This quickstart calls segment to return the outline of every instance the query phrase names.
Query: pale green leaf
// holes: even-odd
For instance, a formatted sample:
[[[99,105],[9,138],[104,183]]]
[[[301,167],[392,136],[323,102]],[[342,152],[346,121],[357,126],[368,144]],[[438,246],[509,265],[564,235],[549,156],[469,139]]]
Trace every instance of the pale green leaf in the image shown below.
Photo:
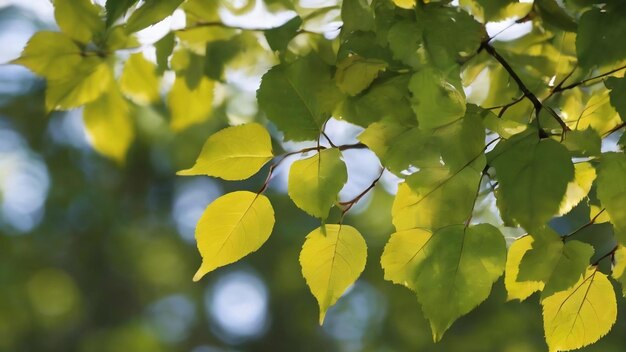
[[[571,152],[572,156],[579,157],[599,156],[601,153],[601,138],[597,131],[592,128],[588,128],[584,130],[576,130],[568,131],[565,135],[562,144]]]
[[[84,122],[86,131],[93,148],[98,152],[116,161],[120,164],[124,162],[127,150],[134,139],[135,135],[134,127],[128,104],[117,88],[109,90],[103,94],[96,100],[86,105],[84,109]]]
[[[541,281],[518,281],[519,268],[523,257],[532,247],[533,240],[532,236],[523,236],[512,243],[508,250],[504,281],[507,292],[507,300],[512,300],[516,299],[523,301],[535,292],[543,290],[545,284]]]
[[[104,30],[104,21],[100,17],[101,8],[93,4],[91,0],[54,0],[55,11],[54,11],[56,22],[62,31],[74,39],[82,43],[87,43],[91,41],[94,35],[98,34]]]
[[[366,263],[367,251],[366,243],[360,233],[352,226],[331,224],[316,229],[307,235],[299,259],[303,275],[312,293],[318,302],[320,310],[319,323],[323,323],[327,311],[358,278],[364,269]]]
[[[421,129],[430,129],[442,126],[450,123],[458,119],[464,115],[466,110],[465,95],[459,81],[455,82],[450,82],[447,76],[435,69],[430,67],[424,67],[413,75],[409,84],[409,89],[412,93],[411,103],[418,120]]]
[[[335,107],[339,95],[336,87],[331,78],[330,67],[315,56],[309,55],[290,64],[282,64],[275,66],[263,76],[261,84],[257,94],[258,103],[260,108],[267,116],[285,135],[285,139],[298,141],[307,140],[317,140],[323,124],[330,116]]]
[[[424,260],[425,256],[424,248],[429,242],[432,237],[432,233],[428,229],[416,228],[397,232],[392,234],[384,249],[381,259],[381,265],[384,271],[384,279],[397,284],[403,285],[415,291],[414,283],[416,267]]]
[[[172,14],[184,0],[145,0],[143,5],[131,14],[126,23],[126,30],[130,33],[136,32],[159,22]]]
[[[337,69],[335,79],[339,88],[345,93],[351,96],[357,95],[370,86],[371,83],[378,77],[379,73],[384,72],[388,65],[384,61],[376,59],[366,59],[356,55],[351,55],[340,61],[337,65]]]
[[[201,78],[198,85],[195,89],[190,89],[187,84],[185,78],[178,76],[168,96],[168,103],[171,113],[171,121],[170,126],[175,131],[181,131],[195,124],[203,122],[210,117],[212,110],[214,91],[214,82],[205,77]]]
[[[268,240],[274,225],[274,211],[270,202],[266,196],[246,191],[237,191],[221,196],[208,206],[198,222],[195,233],[198,249],[203,259],[200,267],[192,280],[198,281],[207,273],[217,268],[237,261],[260,248]]]
[[[566,351],[580,348],[595,342],[608,333],[615,322],[617,315],[617,305],[614,290],[606,275],[597,271],[597,268],[589,267],[583,277],[570,289],[556,293],[542,300],[544,328],[547,343],[551,351]]]
[[[119,82],[122,92],[136,103],[141,104],[147,104],[155,102],[159,99],[159,78],[156,71],[156,65],[149,61],[141,53],[137,53],[130,56],[126,62]]]
[[[614,227],[615,233],[618,240],[622,245],[626,243],[626,182],[622,182],[626,179],[626,154],[622,153],[603,153],[598,169],[597,186],[597,195],[609,216]]]
[[[474,226],[466,227],[462,225],[444,227],[435,232],[426,249],[427,253],[426,258],[417,268],[415,284],[418,298],[425,316],[430,322],[434,340],[439,341],[445,332],[456,319],[468,313],[489,297],[493,283],[503,274],[506,258],[506,246],[503,236],[497,228],[487,224],[481,224]]]
[[[46,92],[46,107],[49,111],[56,110],[65,110],[78,107],[95,100],[103,93],[108,90],[113,81],[113,74],[108,62],[96,57],[87,57],[74,67],[73,74],[52,80],[48,80]]]
[[[31,37],[21,55],[18,59],[14,60],[13,63],[22,65],[28,68],[36,74],[51,80],[65,78],[74,75],[76,67],[80,64],[83,59],[81,55],[82,50],[71,38],[64,34],[59,32],[52,32],[42,31],[36,33]]]
[[[367,0],[343,0],[341,8],[341,16],[343,23],[342,31],[348,32],[359,31],[373,31],[375,26],[374,18],[374,14],[372,9],[369,5]]]
[[[338,194],[347,180],[347,171],[345,163],[341,159],[341,152],[335,148],[331,148],[323,150],[311,157],[294,162],[291,167],[289,174],[288,187],[288,194],[297,206],[309,214],[318,218],[324,219],[328,217],[329,210],[337,200]]]
[[[548,139],[539,140],[533,131],[515,136],[508,140],[499,143],[490,154],[491,164],[495,169],[499,186],[496,194],[500,210],[505,218],[514,220],[527,230],[532,231],[542,226],[556,214],[565,195],[568,183],[574,179],[574,167],[566,148],[554,140]]]
[[[201,152],[192,168],[178,172],[177,174],[186,176],[199,175],[205,175],[217,177],[227,180],[241,180],[249,178],[260,170],[263,165],[273,158],[272,148],[270,135],[262,125],[255,123],[240,125],[226,128],[210,136],[204,145]]]

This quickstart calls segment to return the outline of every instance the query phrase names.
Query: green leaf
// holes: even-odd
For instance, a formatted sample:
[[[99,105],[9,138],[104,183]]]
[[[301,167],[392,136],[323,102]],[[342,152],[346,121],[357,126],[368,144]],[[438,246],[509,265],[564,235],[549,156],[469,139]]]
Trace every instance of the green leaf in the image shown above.
[[[351,55],[340,61],[337,65],[337,69],[335,79],[340,90],[349,95],[354,96],[360,93],[364,90],[369,87],[372,82],[378,77],[379,73],[384,72],[388,65],[386,62],[376,59],[366,59],[356,55]]]
[[[203,258],[201,266],[192,279],[197,282],[207,273],[217,268],[237,261],[260,248],[268,240],[274,225],[274,211],[270,202],[266,196],[246,191],[237,191],[221,196],[208,206],[202,215],[197,225],[195,235],[197,242],[198,249]]]
[[[458,225],[445,227],[435,232],[427,247],[427,256],[417,269],[415,284],[418,298],[425,316],[430,322],[434,340],[439,341],[445,332],[455,320],[471,311],[486,299],[489,295],[493,284],[503,273],[506,259],[506,245],[503,237],[497,228],[487,224],[482,224],[468,227]]]
[[[103,47],[104,47],[104,52],[108,52],[111,53],[118,50],[131,49],[138,49],[141,45],[135,35],[126,32],[123,25],[119,25],[108,29],[105,35]],[[107,53],[106,55],[112,55]]]
[[[113,81],[113,75],[111,68],[107,62],[97,57],[86,57],[78,65],[74,66],[72,75],[52,80],[48,80],[46,92],[46,107],[48,111],[57,110],[66,110],[78,107],[95,100],[108,90]]]
[[[140,7],[131,14],[126,23],[126,30],[130,33],[136,32],[159,22],[169,16],[182,4],[184,0],[146,0]]]
[[[473,14],[484,23],[489,22],[496,22],[516,16],[522,17],[528,13],[532,6],[532,3],[522,3],[517,0],[460,0],[461,7],[462,6],[470,9],[472,14]]]
[[[331,208],[337,200],[338,194],[347,180],[347,169],[345,164],[341,159],[341,152],[335,148],[323,150],[313,156],[306,159],[296,161],[292,165],[289,173],[288,188],[288,194],[297,206],[309,214],[318,218],[326,219]]]
[[[158,70],[159,73],[162,73],[169,69],[169,64],[168,60],[172,53],[176,43],[174,32],[170,32],[154,44],[156,51],[156,58]]]
[[[622,121],[626,122],[626,77],[617,78],[615,77],[610,77],[605,80],[605,86],[611,90],[609,94],[611,104],[619,114],[622,120]]]
[[[588,128],[584,130],[576,130],[568,131],[565,135],[562,143],[571,153],[575,157],[582,157],[599,156],[601,153],[601,138],[597,131],[592,128]]]
[[[570,32],[576,32],[578,28],[576,21],[554,0],[538,0],[533,3],[544,22],[559,29]]]
[[[346,97],[343,103],[341,114],[342,119],[354,124],[364,127],[367,127],[374,122],[386,120],[392,123],[417,126],[417,121],[409,101],[408,83],[411,75],[405,74],[385,79],[380,79],[368,89],[355,97]]]
[[[543,290],[545,284],[541,281],[520,281],[518,278],[520,268],[520,264],[525,254],[532,248],[532,244],[534,240],[532,236],[526,235],[514,241],[508,250],[504,281],[507,292],[507,300],[512,300],[516,299],[523,301],[535,292]]]
[[[393,233],[389,239],[384,249],[381,259],[381,265],[384,271],[384,276],[385,280],[392,281],[393,283],[403,285],[410,289],[415,290],[414,279],[415,281],[415,271],[419,264],[424,260],[426,255],[424,250],[432,237],[432,233],[428,229],[414,228]]]
[[[291,19],[282,25],[278,27],[266,30],[264,33],[267,41],[269,45],[272,50],[281,52],[285,50],[292,39],[297,35],[300,28],[302,24],[302,19],[298,16],[296,16]]]
[[[544,328],[547,343],[551,351],[561,351],[577,349],[595,342],[608,333],[615,322],[617,315],[617,307],[614,289],[604,273],[598,272],[597,268],[589,267],[583,277],[570,289],[556,293],[542,300]]]
[[[496,194],[500,210],[504,218],[513,219],[529,232],[541,227],[557,213],[561,202],[565,195],[568,183],[574,179],[574,168],[567,150],[559,143],[550,139],[539,140],[533,131],[513,136],[511,139],[499,143],[490,154],[491,164],[495,169],[499,186]]]
[[[622,153],[606,153],[603,154],[598,167],[597,188],[597,195],[610,218],[615,230],[615,234],[620,244],[626,244],[626,208],[626,182],[622,182],[626,177],[626,154]]]
[[[264,127],[256,122],[226,128],[210,136],[204,145],[201,152],[192,168],[180,171],[176,174],[185,176],[202,175],[217,177],[227,180],[241,180],[249,178],[260,170],[263,165],[273,158],[272,148],[270,135]]]
[[[204,74],[213,79],[218,80],[224,80],[224,69],[228,63],[245,49],[245,46],[242,42],[239,37],[235,37],[228,40],[219,40],[208,42],[206,47],[205,54],[204,68],[203,69]]]
[[[258,103],[260,108],[267,116],[285,135],[285,139],[297,141],[310,140],[317,140],[323,124],[330,116],[340,96],[331,77],[330,67],[313,55],[309,55],[290,64],[282,64],[275,66],[263,76],[261,84],[257,94]]]
[[[54,0],[55,14],[55,18],[57,23],[61,30],[72,38],[82,43],[89,43],[95,35],[101,33],[104,29],[104,23],[100,17],[101,8],[90,1],[92,0]]]
[[[134,127],[128,104],[117,88],[109,90],[103,94],[96,100],[86,105],[84,109],[84,124],[91,143],[94,149],[101,154],[110,158],[116,161],[120,164],[124,162],[127,151],[135,136]]]
[[[316,229],[307,235],[306,240],[302,248],[299,259],[303,275],[312,293],[318,301],[320,312],[319,323],[323,323],[327,311],[358,278],[364,269],[367,255],[367,246],[361,234],[352,226],[331,224]]]
[[[171,128],[175,131],[181,131],[195,124],[200,123],[209,118],[212,111],[212,106],[214,91],[214,82],[205,77],[201,78],[199,83],[195,89],[190,89],[187,84],[185,77],[177,76],[173,86],[168,96],[168,102],[171,113]]]
[[[596,177],[596,172],[594,167],[588,162],[579,162],[574,165],[575,173],[574,180],[568,183],[565,196],[562,201],[558,213],[560,216],[568,213],[586,197],[589,193]]]
[[[58,79],[68,77],[73,75],[77,66],[83,61],[82,50],[71,38],[64,34],[59,32],[52,32],[42,31],[34,34],[29,40],[20,57],[11,63],[22,65],[28,68],[33,72],[50,80]]]
[[[364,0],[343,0],[341,8],[341,17],[343,21],[342,31],[349,33],[355,31],[363,31],[365,32],[373,30],[375,25],[374,20],[374,14],[372,8],[368,5],[368,1]]]
[[[156,66],[145,58],[141,52],[130,56],[126,62],[120,80],[120,87],[122,92],[137,104],[147,104],[155,102],[160,98],[159,89],[159,78],[156,71]]]
[[[138,0],[107,0],[105,5],[107,17],[106,18],[106,25],[111,26],[118,19],[124,16],[128,9],[138,2]]]
[[[411,103],[418,120],[421,129],[430,129],[439,127],[450,123],[460,118],[465,114],[466,108],[465,95],[462,88],[460,80],[451,83],[448,76],[431,67],[424,67],[413,75],[409,83],[409,89],[412,94]]]
[[[583,14],[580,19],[578,34],[576,38],[576,50],[580,65],[584,68],[588,69],[597,66],[601,66],[613,64],[626,59],[626,46],[622,45],[614,45],[623,41],[626,36],[626,23],[623,19],[626,14],[626,4],[623,2],[619,2],[613,6],[607,6],[602,9],[594,7]]]
[[[530,281],[534,282],[539,281],[544,283],[545,287],[542,291],[542,298],[548,297],[556,292],[566,290],[573,286],[585,272],[586,269],[594,252],[593,246],[579,241],[573,240],[563,243],[561,237],[552,230],[547,227],[541,230],[537,230],[533,235],[532,249],[526,252],[521,261],[517,278],[518,281]]]
[[[619,245],[614,253],[613,260],[614,264],[612,270],[611,276],[621,284],[622,288],[622,293],[625,298],[626,296],[626,247]]]

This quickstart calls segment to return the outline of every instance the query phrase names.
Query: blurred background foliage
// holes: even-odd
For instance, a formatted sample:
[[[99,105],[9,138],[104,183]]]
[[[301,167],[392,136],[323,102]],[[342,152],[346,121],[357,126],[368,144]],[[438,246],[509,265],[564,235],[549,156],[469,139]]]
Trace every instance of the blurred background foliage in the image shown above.
[[[369,244],[367,269],[353,288],[329,311],[324,327],[317,326],[317,304],[302,279],[297,257],[305,235],[319,224],[294,206],[285,194],[287,164],[273,181],[268,194],[276,210],[277,223],[271,238],[260,250],[236,264],[217,270],[198,283],[190,281],[200,262],[193,236],[196,221],[206,206],[221,194],[238,189],[256,190],[263,182],[265,170],[250,180],[233,183],[205,177],[180,178],[174,172],[191,165],[207,136],[231,123],[254,119],[257,112],[254,97],[258,77],[271,63],[271,59],[251,55],[262,65],[249,67],[246,62],[226,76],[226,83],[217,90],[229,99],[218,99],[211,120],[174,134],[168,126],[167,108],[159,104],[134,109],[137,136],[122,166],[95,153],[90,146],[79,111],[45,113],[44,82],[19,65],[0,65],[0,351],[154,352],[159,351],[211,352],[226,351],[490,351],[521,352],[546,350],[541,323],[541,309],[536,295],[524,303],[508,302],[501,279],[488,300],[477,309],[455,323],[442,342],[435,345],[413,293],[400,286],[384,281],[378,258],[392,229],[389,211],[396,182],[390,175],[348,215],[346,221],[360,229]],[[51,5],[47,0],[0,0],[0,63],[16,58],[30,36],[40,29],[55,29]],[[343,194],[359,193],[376,175],[379,167],[370,151],[346,151],[350,181]],[[626,319],[620,318],[609,335],[584,351],[623,351]],[[335,120],[328,126],[334,140],[352,142],[356,133],[353,127]],[[581,225],[575,221],[554,224],[565,231]],[[623,300],[618,300],[622,318],[626,313]]]

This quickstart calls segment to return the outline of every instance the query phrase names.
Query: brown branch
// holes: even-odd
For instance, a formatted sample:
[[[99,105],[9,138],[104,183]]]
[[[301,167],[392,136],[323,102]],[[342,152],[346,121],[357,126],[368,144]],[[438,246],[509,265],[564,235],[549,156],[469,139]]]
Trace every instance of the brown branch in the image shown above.
[[[624,122],[622,123],[617,125],[608,131],[603,134],[602,137],[603,138],[605,138],[615,132],[626,126],[626,122]]]
[[[619,245],[616,245],[613,249],[599,258],[593,263],[590,265],[595,266],[597,266],[602,260],[607,258],[608,257],[613,257],[615,253],[619,247]]]
[[[535,110],[536,120],[540,137],[541,138],[547,137],[540,125],[539,117],[541,111],[544,107],[542,103],[533,92],[531,92],[509,63],[497,52],[493,46],[486,42],[484,42],[480,47],[484,49],[495,59],[496,59],[509,74],[517,84],[519,88],[522,92],[524,97],[528,99],[532,103]],[[571,130],[553,109],[547,108],[546,109],[550,114],[559,124],[564,132]]]
[[[589,222],[583,225],[570,233],[561,237],[563,241],[568,238],[586,228],[594,224],[595,222],[598,218],[606,209],[604,208],[598,212]]]
[[[613,74],[619,71],[626,69],[626,65],[620,67],[594,77],[589,78],[570,84],[566,86],[557,87],[553,90],[555,93],[574,88],[587,83],[591,81],[605,77]]]
[[[381,178],[385,170],[382,166],[379,174],[376,179],[374,179],[370,185],[354,198],[348,201],[340,202],[338,204],[343,207],[341,218],[343,219],[344,215],[363,197],[371,190],[374,188]]]
[[[318,145],[317,146],[305,148],[295,151],[286,153],[280,156],[278,156],[279,158],[275,163],[270,166],[266,179],[262,186],[257,193],[260,194],[266,190],[273,175],[274,170],[284,161],[287,157],[312,151],[320,151],[328,148],[324,146]],[[366,149],[368,148],[365,144],[361,143],[357,143],[353,144],[349,144],[336,146],[333,146],[341,151],[353,149]]]

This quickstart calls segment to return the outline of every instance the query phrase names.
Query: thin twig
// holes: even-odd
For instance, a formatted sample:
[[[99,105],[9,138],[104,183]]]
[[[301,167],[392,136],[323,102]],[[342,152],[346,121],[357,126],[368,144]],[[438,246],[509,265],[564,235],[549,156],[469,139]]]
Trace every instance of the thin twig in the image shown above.
[[[337,203],[343,207],[341,218],[343,219],[344,215],[370,191],[374,188],[381,178],[385,170],[382,166],[379,175],[374,179],[370,185],[359,194],[351,200]]]
[[[577,87],[578,86],[585,84],[591,81],[605,77],[613,74],[619,71],[626,69],[626,65],[620,67],[594,77],[589,78],[570,84],[566,86],[562,86],[554,89],[555,92],[559,92]]]
[[[562,240],[564,241],[568,238],[586,228],[594,224],[595,222],[599,217],[605,210],[605,208],[603,208],[587,223],[581,226],[567,235],[562,236]]]
[[[593,263],[590,265],[595,266],[597,266],[602,260],[607,258],[608,257],[613,257],[615,253],[619,247],[619,245],[616,245],[613,249],[599,258]]]

